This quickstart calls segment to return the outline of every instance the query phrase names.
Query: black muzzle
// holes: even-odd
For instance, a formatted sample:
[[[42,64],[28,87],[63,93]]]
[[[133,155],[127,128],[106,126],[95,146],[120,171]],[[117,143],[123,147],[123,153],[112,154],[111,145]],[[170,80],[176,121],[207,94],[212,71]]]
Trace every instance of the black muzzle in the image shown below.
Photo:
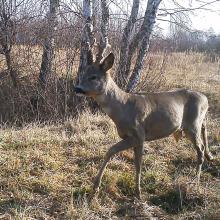
[[[76,86],[74,89],[75,93],[78,94],[86,94],[84,90],[81,88]]]

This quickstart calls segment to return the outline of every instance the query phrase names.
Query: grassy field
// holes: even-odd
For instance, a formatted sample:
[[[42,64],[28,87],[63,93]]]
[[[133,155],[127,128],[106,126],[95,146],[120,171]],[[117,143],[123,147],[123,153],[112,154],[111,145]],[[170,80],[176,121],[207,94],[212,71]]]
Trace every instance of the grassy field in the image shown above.
[[[2,126],[0,130],[0,219],[81,219],[191,219],[220,219],[220,67],[218,62],[211,62],[208,56],[193,53],[187,54],[176,53],[167,55],[163,73],[164,81],[164,89],[182,87],[199,90],[208,96],[210,106],[208,116],[208,136],[210,148],[216,159],[211,163],[205,162],[201,178],[201,185],[199,189],[195,187],[196,153],[189,141],[183,139],[177,144],[172,137],[146,144],[144,158],[141,183],[143,196],[142,200],[133,199],[135,183],[134,178],[133,151],[122,152],[112,159],[104,175],[99,195],[95,197],[92,196],[92,182],[100,167],[105,153],[110,146],[119,140],[115,127],[106,115],[100,113],[94,114],[84,110],[77,118],[71,118],[64,123],[49,124],[38,123],[26,124],[22,128]],[[156,55],[151,55],[151,66],[158,66],[162,59]],[[146,64],[146,68],[150,69],[150,64]]]

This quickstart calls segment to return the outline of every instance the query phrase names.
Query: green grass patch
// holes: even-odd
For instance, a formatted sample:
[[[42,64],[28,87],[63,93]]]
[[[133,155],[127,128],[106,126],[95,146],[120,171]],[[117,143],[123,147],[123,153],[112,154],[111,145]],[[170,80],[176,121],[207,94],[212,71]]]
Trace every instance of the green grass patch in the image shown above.
[[[135,189],[135,174],[133,173],[123,172],[125,173],[120,174],[117,181],[117,186],[118,186],[120,191],[125,195],[129,196],[134,195]]]

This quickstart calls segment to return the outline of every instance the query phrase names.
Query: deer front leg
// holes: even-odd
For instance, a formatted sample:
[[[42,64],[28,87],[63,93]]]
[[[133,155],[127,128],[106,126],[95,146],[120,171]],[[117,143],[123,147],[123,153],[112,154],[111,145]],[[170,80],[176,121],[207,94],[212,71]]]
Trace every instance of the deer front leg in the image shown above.
[[[139,198],[140,200],[141,194],[140,184],[141,178],[141,170],[142,164],[143,148],[143,144],[141,144],[135,147],[134,148],[135,163],[136,173],[136,193],[135,191],[137,198]]]
[[[97,192],[100,186],[102,177],[105,169],[108,163],[112,156],[121,151],[131,148],[133,145],[134,147],[134,140],[132,138],[128,138],[119,142],[111,147],[106,154],[105,159],[101,168],[95,180],[94,185],[94,190]]]

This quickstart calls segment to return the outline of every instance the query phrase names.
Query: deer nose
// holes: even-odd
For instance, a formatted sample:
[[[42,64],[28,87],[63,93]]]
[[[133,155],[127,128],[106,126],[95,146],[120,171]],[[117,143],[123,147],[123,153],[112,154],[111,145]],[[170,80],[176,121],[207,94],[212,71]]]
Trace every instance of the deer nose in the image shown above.
[[[75,93],[81,94],[85,94],[85,92],[81,87],[77,86],[75,87],[74,88]]]

